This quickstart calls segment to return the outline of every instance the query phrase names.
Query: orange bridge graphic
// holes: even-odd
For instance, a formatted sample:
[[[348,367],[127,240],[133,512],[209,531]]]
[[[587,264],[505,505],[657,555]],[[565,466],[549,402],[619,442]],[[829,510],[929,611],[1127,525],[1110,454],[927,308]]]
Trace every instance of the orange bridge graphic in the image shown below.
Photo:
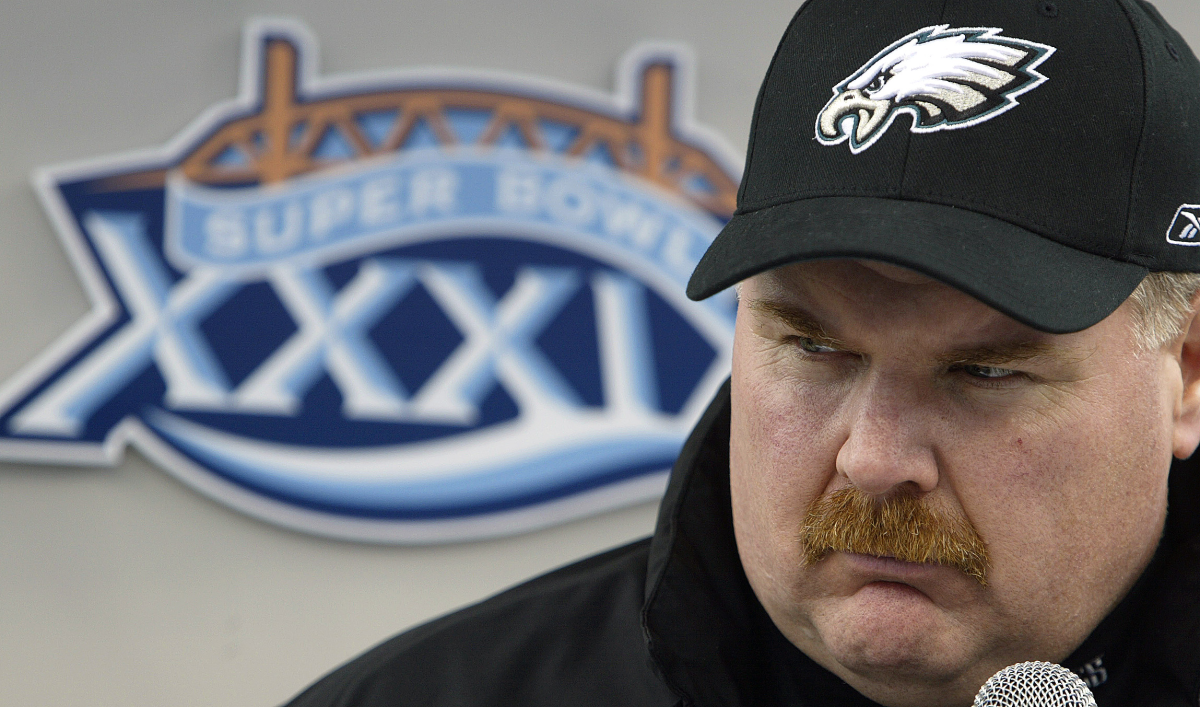
[[[263,51],[261,100],[254,113],[224,121],[181,159],[177,166],[193,182],[211,185],[246,186],[275,183],[333,166],[402,150],[417,130],[426,130],[443,149],[463,145],[494,148],[503,136],[516,134],[527,150],[553,152],[576,158],[600,152],[621,171],[636,175],[682,197],[724,221],[735,211],[738,184],[728,165],[718,164],[707,150],[674,134],[678,66],[666,60],[644,64],[638,79],[639,93],[633,120],[541,98],[496,90],[401,88],[306,100],[298,90],[299,50],[291,37],[270,37]],[[106,178],[101,188],[115,190],[163,186],[167,170],[159,169]],[[473,112],[481,121],[475,135],[457,134],[446,114],[455,110]],[[364,116],[389,125],[375,135],[366,134]],[[342,146],[342,155],[321,156],[319,148],[333,141]],[[554,145],[547,135],[548,125],[570,136]]]

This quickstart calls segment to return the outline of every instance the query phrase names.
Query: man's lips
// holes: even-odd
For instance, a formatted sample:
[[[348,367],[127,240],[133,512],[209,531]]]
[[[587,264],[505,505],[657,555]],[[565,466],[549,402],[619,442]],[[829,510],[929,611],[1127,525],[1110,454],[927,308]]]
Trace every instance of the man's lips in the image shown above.
[[[855,595],[864,600],[908,601],[919,597],[938,605],[947,606],[978,599],[979,585],[968,575],[953,567],[939,564],[907,562],[893,558],[837,551],[828,555],[819,571],[826,588],[831,594],[847,598]]]
[[[957,572],[951,568],[939,564],[909,562],[890,557],[882,557],[851,553],[838,553],[844,558],[853,572],[869,582],[877,581],[894,582],[914,585],[921,584],[950,572]]]

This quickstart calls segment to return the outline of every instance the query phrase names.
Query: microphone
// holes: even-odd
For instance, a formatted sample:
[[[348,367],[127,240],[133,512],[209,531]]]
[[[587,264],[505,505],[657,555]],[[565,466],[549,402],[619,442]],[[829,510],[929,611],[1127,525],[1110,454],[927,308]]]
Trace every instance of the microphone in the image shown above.
[[[1021,663],[1009,666],[996,673],[982,686],[972,707],[1096,707],[1094,696],[1080,677],[1070,670],[1057,664],[1039,661]]]

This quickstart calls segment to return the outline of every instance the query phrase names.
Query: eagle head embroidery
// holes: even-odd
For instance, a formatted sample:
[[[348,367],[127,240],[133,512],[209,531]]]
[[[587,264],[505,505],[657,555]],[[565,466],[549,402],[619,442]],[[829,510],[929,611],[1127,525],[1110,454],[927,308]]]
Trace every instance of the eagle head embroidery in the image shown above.
[[[955,28],[942,25],[921,29],[893,43],[834,89],[834,96],[819,114],[816,129],[817,140],[826,145],[836,145],[848,140],[853,153],[863,152],[882,136],[901,113],[909,113],[913,119],[911,130],[916,133],[962,128],[984,122],[1018,105],[1017,97],[1041,85],[1048,79],[1036,70],[1056,48],[1024,40],[997,36],[1003,31],[998,28]]]

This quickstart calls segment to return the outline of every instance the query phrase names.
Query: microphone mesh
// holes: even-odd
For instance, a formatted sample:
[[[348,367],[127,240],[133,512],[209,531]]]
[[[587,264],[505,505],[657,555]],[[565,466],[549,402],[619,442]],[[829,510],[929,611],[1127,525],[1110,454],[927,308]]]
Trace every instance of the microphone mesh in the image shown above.
[[[1096,707],[1095,699],[1085,683],[1072,671],[1059,665],[1046,662],[1025,662],[1007,667],[996,673],[982,686],[974,702],[974,707]]]

